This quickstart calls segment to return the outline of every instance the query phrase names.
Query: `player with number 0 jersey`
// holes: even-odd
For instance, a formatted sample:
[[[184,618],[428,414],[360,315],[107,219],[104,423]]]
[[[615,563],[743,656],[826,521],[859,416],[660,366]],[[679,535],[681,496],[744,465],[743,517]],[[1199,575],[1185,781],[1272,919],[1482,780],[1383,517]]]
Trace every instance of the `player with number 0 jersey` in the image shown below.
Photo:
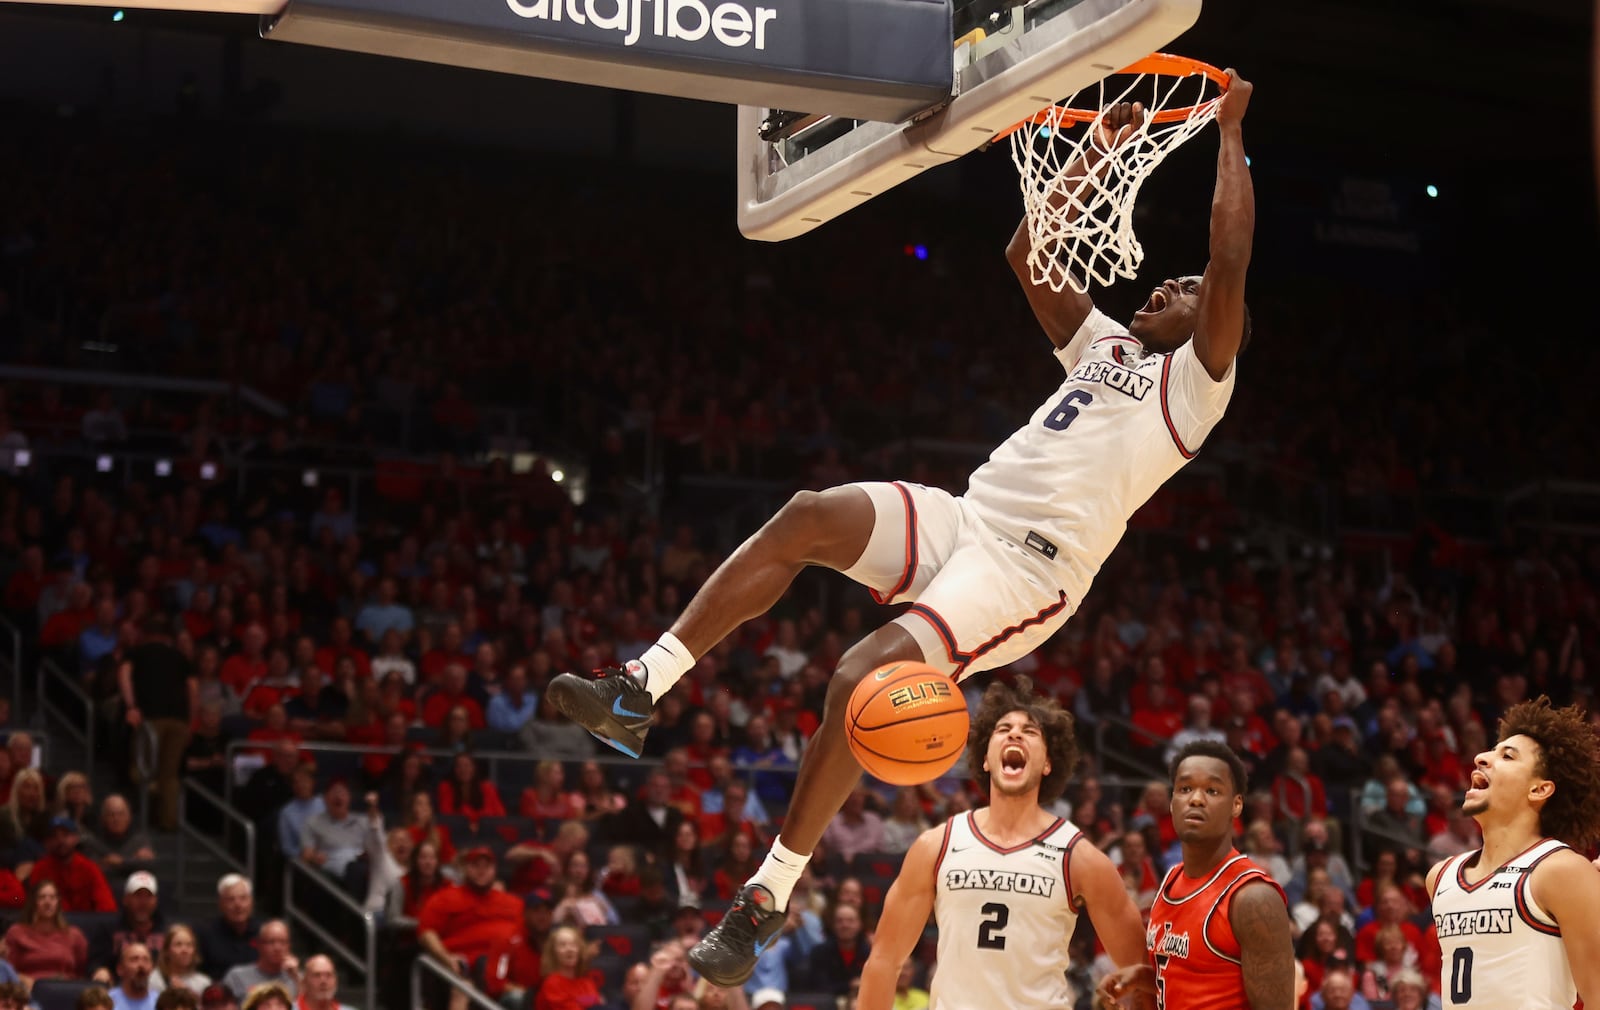
[[[1086,910],[1109,954],[1121,965],[1142,957],[1142,921],[1114,866],[1073,824],[1044,810],[1040,803],[1054,801],[1066,783],[1076,757],[1070,717],[1053,700],[1033,694],[1029,678],[1019,677],[1014,686],[999,682],[989,686],[969,733],[968,764],[989,795],[989,806],[954,817],[918,837],[890,890],[861,980],[858,1010],[891,1010],[900,968],[919,942],[931,911],[938,925],[937,971],[930,996],[932,1010],[1042,1010],[1073,1006],[1069,946],[1079,913]]]
[[[1543,697],[1509,707],[1500,721],[1496,746],[1477,756],[1461,810],[1476,820],[1483,831],[1483,848],[1442,861],[1430,870],[1427,881],[1441,953],[1441,1001],[1446,1010],[1517,1007],[1521,1010],[1570,1010],[1581,996],[1589,1006],[1600,1002],[1600,873],[1572,847],[1583,847],[1600,838],[1600,740],[1585,713],[1576,707],[1556,708]]]

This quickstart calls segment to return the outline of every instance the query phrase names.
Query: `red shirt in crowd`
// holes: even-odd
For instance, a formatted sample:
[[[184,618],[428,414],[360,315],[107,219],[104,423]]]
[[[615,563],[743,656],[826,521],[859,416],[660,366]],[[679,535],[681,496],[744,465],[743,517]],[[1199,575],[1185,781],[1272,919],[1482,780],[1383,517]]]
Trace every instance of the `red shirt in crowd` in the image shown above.
[[[581,1010],[598,1005],[602,1000],[594,979],[588,975],[572,978],[559,974],[551,974],[542,980],[534,1005],[534,1010]]]
[[[419,933],[427,930],[435,933],[448,951],[471,962],[504,945],[508,938],[523,928],[524,900],[504,891],[490,888],[480,892],[464,885],[452,885],[442,889],[426,900],[417,916]]]
[[[482,794],[478,805],[469,805],[458,799],[456,787],[453,782],[445,781],[438,786],[438,804],[440,813],[446,815],[460,815],[475,819],[485,817],[505,817],[506,813],[503,803],[494,784],[489,781],[480,782]]]
[[[450,711],[457,706],[463,707],[467,712],[471,729],[480,730],[486,728],[486,721],[483,710],[477,701],[467,694],[452,695],[440,690],[430,694],[424,704],[422,711],[422,722],[429,727],[437,728],[443,725]]]
[[[43,648],[57,647],[76,643],[82,631],[95,621],[94,607],[86,607],[79,609],[64,609],[57,612],[48,619],[40,632],[39,643]]]
[[[335,672],[338,661],[347,655],[353,660],[358,677],[365,679],[371,676],[370,659],[364,651],[354,646],[337,647],[330,645],[316,649],[314,662],[326,674],[332,676]]]
[[[30,885],[36,887],[43,881],[53,881],[59,893],[62,911],[70,913],[83,912],[116,912],[117,905],[103,873],[95,863],[80,852],[75,851],[63,861],[50,854],[41,857],[34,865],[29,879]]]
[[[223,664],[218,678],[230,686],[242,698],[247,694],[251,685],[266,676],[269,666],[264,658],[252,660],[242,653],[228,658]]]
[[[1384,925],[1375,919],[1360,928],[1356,937],[1355,958],[1363,962],[1376,961],[1375,938],[1377,933]],[[1415,951],[1421,952],[1421,932],[1418,927],[1409,921],[1403,919],[1398,925],[1408,945]]]
[[[490,955],[485,980],[485,990],[489,995],[498,998],[509,986],[537,993],[542,980],[541,960],[542,956],[542,941],[534,942],[523,931],[511,936],[502,947]]]

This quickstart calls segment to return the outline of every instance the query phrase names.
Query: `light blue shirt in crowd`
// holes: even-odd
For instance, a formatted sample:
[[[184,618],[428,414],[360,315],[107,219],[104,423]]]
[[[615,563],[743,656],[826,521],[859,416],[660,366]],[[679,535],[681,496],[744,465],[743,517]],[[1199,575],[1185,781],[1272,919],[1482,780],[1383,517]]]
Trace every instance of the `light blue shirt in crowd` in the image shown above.
[[[537,710],[538,697],[533,691],[525,691],[520,706],[513,705],[506,693],[503,691],[490,699],[485,717],[489,728],[501,733],[517,733],[534,715]]]

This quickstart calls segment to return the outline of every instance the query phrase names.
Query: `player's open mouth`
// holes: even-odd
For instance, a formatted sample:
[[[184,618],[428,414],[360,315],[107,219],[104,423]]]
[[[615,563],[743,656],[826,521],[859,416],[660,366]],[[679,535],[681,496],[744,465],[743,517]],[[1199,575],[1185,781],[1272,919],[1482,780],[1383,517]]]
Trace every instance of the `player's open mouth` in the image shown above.
[[[1023,748],[1016,746],[1008,746],[1003,749],[1001,757],[1001,763],[1003,771],[1020,771],[1026,768],[1027,760],[1027,754]]]
[[[1480,790],[1489,787],[1489,781],[1485,773],[1480,770],[1474,770],[1471,775],[1469,783],[1469,790]]]
[[[1167,297],[1163,288],[1157,288],[1152,293],[1140,312],[1147,314],[1159,313],[1167,306]]]

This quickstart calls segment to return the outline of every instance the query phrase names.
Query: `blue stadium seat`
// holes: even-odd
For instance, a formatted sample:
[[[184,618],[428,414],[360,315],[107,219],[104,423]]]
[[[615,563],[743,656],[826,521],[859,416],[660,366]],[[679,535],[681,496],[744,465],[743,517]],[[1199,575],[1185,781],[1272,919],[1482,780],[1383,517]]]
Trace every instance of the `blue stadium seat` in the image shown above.
[[[94,983],[86,980],[75,980],[42,978],[35,981],[31,991],[32,1001],[42,1010],[75,1010],[80,994],[85,990],[96,987]]]

